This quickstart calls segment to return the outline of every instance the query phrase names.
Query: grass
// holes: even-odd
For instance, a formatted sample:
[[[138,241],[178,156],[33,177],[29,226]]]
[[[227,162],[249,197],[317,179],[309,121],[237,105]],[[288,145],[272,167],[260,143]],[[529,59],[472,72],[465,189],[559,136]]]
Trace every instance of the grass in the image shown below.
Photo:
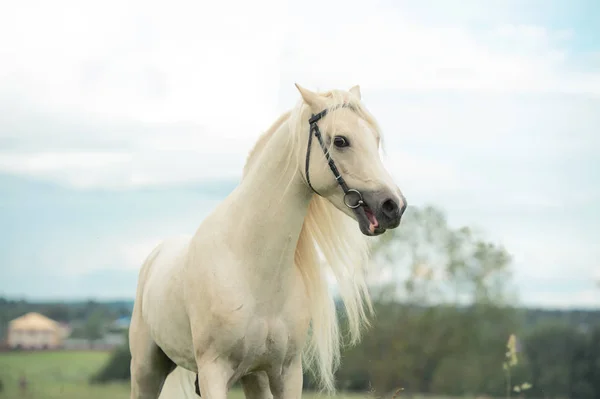
[[[0,353],[0,379],[4,384],[4,390],[0,394],[0,399],[98,399],[129,399],[129,382],[101,385],[91,385],[87,382],[91,376],[102,367],[109,358],[110,354],[106,352],[88,351],[66,351],[64,352],[20,352]],[[23,395],[19,389],[19,380],[21,375],[25,375],[28,381],[27,395]],[[336,399],[367,399],[369,395],[351,394],[341,394]],[[243,392],[239,389],[231,389],[228,399],[243,399]],[[310,399],[326,398],[310,392],[303,392],[303,398]]]
[[[105,398],[124,399],[129,397],[127,383],[102,386],[92,386],[88,384],[89,377],[103,366],[109,357],[109,353],[104,352],[87,351],[83,352],[13,352],[0,354],[0,377],[4,384],[4,390],[0,394],[0,398],[5,399],[46,399],[55,398],[68,399],[75,398],[98,399]],[[21,393],[19,387],[19,380],[22,374],[26,376],[28,383],[27,396]]]

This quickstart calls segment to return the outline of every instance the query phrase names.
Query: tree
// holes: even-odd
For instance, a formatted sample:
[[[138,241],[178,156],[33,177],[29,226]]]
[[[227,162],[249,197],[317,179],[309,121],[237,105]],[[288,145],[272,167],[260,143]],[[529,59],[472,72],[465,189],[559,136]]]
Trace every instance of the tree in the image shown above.
[[[97,374],[93,375],[90,381],[92,383],[106,383],[116,381],[126,381],[130,379],[130,369],[131,357],[128,338],[129,335],[127,331],[125,335],[127,338],[125,343],[113,351],[113,352],[109,360],[106,364]]]
[[[91,344],[102,337],[104,333],[105,320],[103,314],[103,312],[99,309],[95,309],[89,316],[85,323],[84,328],[84,332],[85,336]]]
[[[371,277],[373,287],[380,300],[397,300],[418,304],[436,304],[443,303],[466,304],[472,303],[501,305],[510,303],[515,299],[508,288],[511,275],[509,267],[512,258],[503,247],[487,242],[478,236],[468,227],[453,229],[448,224],[445,216],[439,209],[429,206],[422,209],[411,207],[405,214],[401,227],[391,231],[374,240],[372,252],[374,263],[374,273]]]
[[[401,227],[374,240],[372,249],[373,263],[370,285],[375,299],[376,317],[373,326],[360,345],[345,352],[338,378],[341,388],[363,389],[368,385],[382,395],[403,386],[405,393],[504,393],[502,362],[506,340],[516,327],[515,313],[508,305],[512,300],[509,284],[510,276],[509,268],[510,256],[504,249],[480,238],[468,227],[451,229],[442,212],[432,207],[420,209],[412,207],[407,211]]]
[[[588,366],[588,371],[585,376],[585,377],[590,383],[592,393],[594,398],[600,398],[600,324],[594,326],[589,335],[588,344],[588,348],[586,352],[586,362]]]
[[[532,375],[533,389],[532,394],[542,395],[549,398],[574,397],[585,399],[598,398],[600,393],[600,327],[596,326],[590,330],[578,328],[578,326],[562,322],[558,323],[542,324],[533,329],[527,336],[524,346],[526,355],[529,361]]]

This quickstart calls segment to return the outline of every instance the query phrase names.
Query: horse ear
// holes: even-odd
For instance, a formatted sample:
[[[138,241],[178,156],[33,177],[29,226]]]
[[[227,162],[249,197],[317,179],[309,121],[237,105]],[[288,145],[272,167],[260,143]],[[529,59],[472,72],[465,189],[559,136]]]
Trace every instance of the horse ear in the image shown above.
[[[322,108],[324,106],[324,102],[322,98],[318,94],[300,86],[299,84],[295,83],[295,85],[300,93],[305,103],[309,105],[311,108],[316,109]]]
[[[359,85],[355,85],[349,89],[349,92],[352,94],[360,100],[361,98],[361,94]]]

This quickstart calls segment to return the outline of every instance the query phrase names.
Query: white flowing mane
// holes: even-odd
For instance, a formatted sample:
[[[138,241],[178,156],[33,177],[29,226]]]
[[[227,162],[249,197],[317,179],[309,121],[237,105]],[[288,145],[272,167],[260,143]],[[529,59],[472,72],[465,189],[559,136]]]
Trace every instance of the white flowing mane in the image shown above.
[[[308,209],[295,251],[295,266],[300,272],[310,300],[311,330],[310,340],[306,348],[304,356],[305,366],[312,371],[323,389],[331,392],[335,392],[334,373],[339,365],[341,340],[335,304],[327,283],[326,268],[330,269],[335,277],[344,306],[348,321],[350,344],[355,344],[360,340],[362,327],[368,326],[367,310],[371,314],[373,310],[367,287],[365,274],[369,256],[369,247],[367,239],[360,231],[356,222],[336,208],[327,200],[314,194]],[[299,103],[295,108],[282,114],[258,140],[248,156],[243,173],[243,179],[252,167],[268,141],[280,127],[287,123],[289,128],[291,149],[290,164],[297,172],[304,167],[305,153],[299,150],[308,138],[309,131],[307,122],[311,111],[305,103]],[[379,135],[379,127],[368,111],[345,92],[335,90],[320,94],[331,99],[331,105],[351,102],[357,112]],[[322,151],[313,151],[311,162],[324,158]],[[336,112],[332,112],[328,119],[334,124]],[[325,131],[325,125],[321,125],[321,130]],[[325,168],[328,168],[326,162],[322,162]]]

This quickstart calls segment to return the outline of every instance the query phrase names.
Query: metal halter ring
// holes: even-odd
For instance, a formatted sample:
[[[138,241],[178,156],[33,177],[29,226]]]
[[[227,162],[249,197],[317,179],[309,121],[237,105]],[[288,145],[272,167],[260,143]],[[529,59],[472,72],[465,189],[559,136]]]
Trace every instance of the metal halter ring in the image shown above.
[[[362,195],[358,190],[354,189],[348,189],[344,195],[344,201],[345,205],[352,209],[356,209],[360,206],[364,205],[364,203]],[[350,205],[347,201],[347,196],[352,192],[358,194],[359,198],[356,204],[354,205]]]

